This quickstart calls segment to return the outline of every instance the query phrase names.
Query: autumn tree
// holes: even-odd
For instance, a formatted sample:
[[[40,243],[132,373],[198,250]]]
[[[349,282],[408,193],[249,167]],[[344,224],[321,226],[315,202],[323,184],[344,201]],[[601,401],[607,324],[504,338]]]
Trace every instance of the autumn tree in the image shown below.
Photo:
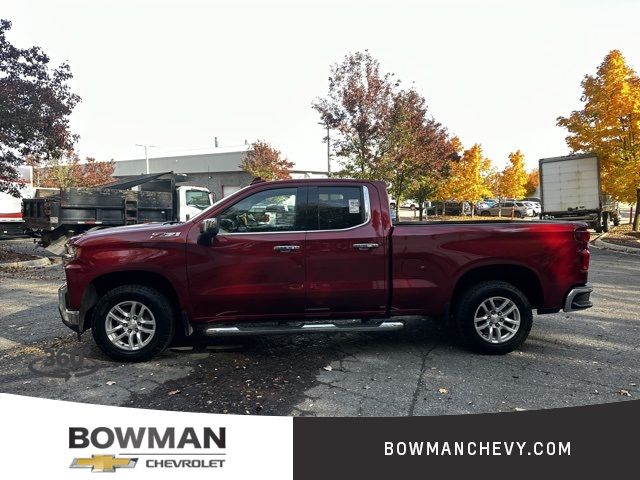
[[[472,214],[473,216],[475,202],[479,201],[491,194],[488,184],[488,177],[490,173],[491,161],[483,155],[482,149],[479,144],[475,144],[470,148],[465,150],[460,160],[451,164],[450,175],[438,191],[439,198],[446,199],[453,199],[459,201],[469,201],[472,205]]]
[[[258,140],[252,144],[251,148],[247,153],[241,164],[241,168],[255,177],[265,180],[281,180],[290,178],[290,171],[294,164],[286,159],[281,157],[281,152],[273,147],[265,141]]]
[[[332,147],[334,155],[340,159],[343,167],[342,176],[358,178],[378,178],[381,170],[380,163],[388,146],[387,142],[391,126],[390,120],[394,104],[393,99],[398,83],[390,73],[381,73],[378,61],[367,51],[347,54],[341,63],[332,65],[329,80],[329,90],[326,97],[317,99],[311,106],[318,112],[323,123],[334,132],[332,136]]]
[[[17,166],[22,163],[23,158],[30,156],[37,161],[59,158],[72,147],[77,137],[70,132],[68,117],[80,98],[71,92],[68,82],[72,77],[69,66],[65,63],[53,69],[49,65],[50,59],[39,47],[19,48],[10,43],[6,36],[11,27],[11,22],[7,20],[0,20],[0,191],[6,191],[18,197],[19,193],[13,184],[18,178]]]
[[[43,166],[35,169],[34,175],[38,186],[53,188],[80,187],[91,187],[104,185],[113,181],[113,175],[115,168],[115,163],[113,160],[109,161],[98,161],[94,158],[88,156],[83,163],[75,152],[68,152],[65,156],[45,162]]]
[[[598,68],[595,75],[586,75],[581,84],[583,92],[581,99],[584,105],[581,110],[574,111],[567,117],[558,117],[558,125],[567,129],[569,134],[566,138],[567,144],[573,152],[596,153],[601,160],[601,183],[604,191],[618,200],[630,203],[636,202],[636,188],[640,187],[640,79],[633,69],[627,65],[622,53],[618,50],[612,50],[604,59]]]
[[[527,181],[525,184],[525,196],[528,197],[534,196],[539,186],[539,173],[538,168],[534,168],[534,169],[527,173]]]
[[[419,220],[423,219],[425,201],[434,196],[442,182],[450,175],[451,163],[460,160],[457,148],[457,137],[450,138],[446,129],[430,117],[425,123],[420,139],[418,150],[419,154],[417,163],[418,167],[414,176],[410,178],[407,184],[406,197],[414,200],[418,203]]]
[[[394,102],[386,151],[380,161],[379,178],[388,181],[390,194],[398,206],[405,198],[412,198],[418,202],[421,219],[423,211],[423,204],[436,182],[442,175],[447,162],[455,152],[446,130],[443,126],[427,115],[427,107],[425,99],[414,89],[400,91],[394,95]]]
[[[526,190],[526,185],[528,178],[525,167],[524,156],[520,150],[509,153],[509,163],[502,172],[502,195],[507,198],[512,198],[519,199],[525,196]]]

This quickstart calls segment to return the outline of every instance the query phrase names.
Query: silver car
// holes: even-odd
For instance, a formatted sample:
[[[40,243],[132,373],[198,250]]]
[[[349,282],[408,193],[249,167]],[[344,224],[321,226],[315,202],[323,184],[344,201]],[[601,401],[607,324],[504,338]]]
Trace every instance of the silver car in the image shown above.
[[[535,215],[532,207],[528,206],[523,202],[513,201],[503,201],[488,208],[480,209],[478,213],[482,216],[498,216],[509,217],[513,214],[516,218],[522,218]]]

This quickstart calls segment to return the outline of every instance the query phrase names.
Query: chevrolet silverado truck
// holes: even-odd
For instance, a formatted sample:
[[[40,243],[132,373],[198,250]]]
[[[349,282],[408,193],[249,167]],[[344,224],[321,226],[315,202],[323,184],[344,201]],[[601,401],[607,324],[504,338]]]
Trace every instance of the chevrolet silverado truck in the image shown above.
[[[363,331],[388,331],[404,328],[403,316],[436,317],[455,322],[463,339],[478,352],[503,355],[524,343],[532,326],[532,313],[543,314],[589,308],[592,289],[587,282],[589,262],[589,234],[584,223],[537,221],[392,222],[386,188],[384,182],[332,179],[271,181],[258,181],[221,200],[188,221],[156,223],[109,228],[75,236],[68,241],[63,259],[67,282],[59,288],[59,309],[64,323],[79,335],[89,329],[104,354],[119,361],[145,361],[165,350],[175,337]]]

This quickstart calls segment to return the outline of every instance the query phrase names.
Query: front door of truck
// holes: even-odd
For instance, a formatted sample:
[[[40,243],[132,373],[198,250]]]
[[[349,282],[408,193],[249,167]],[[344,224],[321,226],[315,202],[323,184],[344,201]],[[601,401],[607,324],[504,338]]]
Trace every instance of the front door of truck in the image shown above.
[[[300,213],[306,200],[306,190],[300,187],[275,188],[271,187],[243,197],[217,215],[220,232],[207,244],[198,244],[196,232],[190,233],[187,249],[187,269],[194,319],[245,320],[256,319],[265,315],[272,317],[303,314],[305,305],[305,242],[304,221]]]
[[[387,292],[386,240],[379,215],[373,219],[371,201],[379,202],[376,191],[374,199],[370,196],[369,186],[342,184],[331,185],[309,187],[308,226],[306,241],[307,292],[306,309],[308,316],[334,316],[349,315],[355,312],[372,315],[380,314],[386,310]]]

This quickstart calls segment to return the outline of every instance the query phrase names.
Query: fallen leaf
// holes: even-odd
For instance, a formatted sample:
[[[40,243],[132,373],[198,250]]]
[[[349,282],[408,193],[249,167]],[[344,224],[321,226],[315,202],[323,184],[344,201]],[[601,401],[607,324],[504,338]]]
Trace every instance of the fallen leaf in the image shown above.
[[[108,381],[107,380],[106,385],[111,386],[115,384],[117,382],[113,381]]]
[[[629,391],[624,389],[621,389],[618,393],[623,396],[625,396],[630,397],[631,395]]]
[[[177,389],[175,390],[173,390],[168,393],[168,395],[172,396],[173,395],[180,394],[181,392],[181,390]]]
[[[332,371],[332,366],[330,365],[326,365],[328,366],[323,367],[323,370],[328,371]]]
[[[440,394],[446,394],[448,393],[448,389],[444,388],[439,388],[439,390],[438,390]]]
[[[516,408],[514,410],[519,412],[523,411],[527,410],[526,409],[518,407],[514,407]]]

